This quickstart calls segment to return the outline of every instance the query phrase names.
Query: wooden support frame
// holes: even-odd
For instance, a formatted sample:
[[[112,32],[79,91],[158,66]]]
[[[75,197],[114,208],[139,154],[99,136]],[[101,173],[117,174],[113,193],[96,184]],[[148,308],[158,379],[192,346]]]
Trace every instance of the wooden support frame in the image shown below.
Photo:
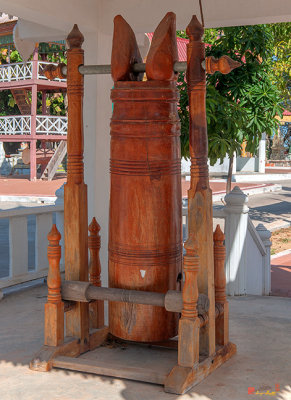
[[[88,359],[81,354],[95,349],[108,339],[108,328],[104,327],[103,300],[97,300],[89,304],[90,296],[87,292],[91,287],[101,289],[99,252],[100,248],[99,226],[94,218],[89,227],[90,236],[88,244],[87,225],[87,193],[83,175],[83,146],[82,113],[83,79],[79,71],[79,65],[83,64],[82,37],[76,25],[69,36],[68,67],[69,124],[68,141],[68,182],[65,188],[65,239],[66,281],[76,281],[75,286],[84,289],[74,294],[68,292],[69,282],[63,286],[63,298],[61,296],[61,287],[59,267],[60,251],[59,244],[60,236],[54,226],[49,235],[49,248],[48,252],[50,265],[48,301],[45,310],[45,345],[29,365],[32,370],[47,371],[54,367],[162,384],[166,392],[182,394],[200,382],[214,370],[236,353],[236,346],[228,341],[228,305],[225,293],[224,263],[225,259],[224,236],[218,226],[212,238],[212,206],[207,167],[207,138],[205,106],[205,72],[201,66],[204,61],[204,45],[201,40],[203,28],[194,15],[187,29],[189,37],[187,78],[189,94],[190,118],[191,186],[189,192],[189,238],[185,245],[186,254],[183,261],[185,280],[183,289],[178,341],[163,343],[156,343],[156,347],[162,346],[170,351],[177,350],[177,364],[170,353],[168,369],[154,373],[151,368],[140,366],[136,368],[128,367],[127,363],[120,365],[113,365],[99,360],[97,352],[97,360]],[[153,58],[160,56],[153,51],[147,70],[151,80],[159,72],[164,79],[173,79],[174,57],[167,71],[156,71],[151,65]],[[220,63],[209,59],[207,68],[212,71],[221,70],[225,74],[229,68],[229,61]],[[198,300],[203,293],[209,303],[208,312],[198,315]],[[130,302],[128,293],[124,297],[116,292],[112,294],[119,301]],[[118,69],[118,76],[127,77],[130,72],[130,64],[125,72]],[[64,338],[64,316],[66,310],[67,320],[67,337]],[[90,284],[88,280],[88,248],[90,252]],[[64,306],[63,299],[75,300]],[[160,31],[165,33],[164,27],[159,26]],[[114,64],[119,68],[117,59]],[[172,12],[170,18],[174,21]],[[107,294],[104,299],[109,299]]]

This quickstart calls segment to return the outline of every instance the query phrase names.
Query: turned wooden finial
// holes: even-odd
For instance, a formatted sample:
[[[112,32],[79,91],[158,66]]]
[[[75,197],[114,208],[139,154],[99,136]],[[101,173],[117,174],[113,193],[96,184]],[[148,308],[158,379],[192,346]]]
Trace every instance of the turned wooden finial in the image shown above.
[[[193,15],[191,20],[186,29],[186,33],[189,38],[190,43],[191,42],[193,41],[197,41],[201,40],[204,33],[204,29],[202,25],[199,21],[196,15]]]
[[[226,286],[226,280],[224,266],[226,253],[224,244],[225,236],[221,230],[220,225],[217,225],[216,229],[213,236],[214,244],[214,269],[215,291],[215,303],[226,303],[226,292],[225,294]]]
[[[227,74],[231,72],[232,70],[241,66],[242,65],[241,63],[236,61],[225,55],[217,59],[212,56],[210,57],[206,57],[206,71],[208,74],[212,74],[218,71],[219,72],[223,74]]]
[[[101,275],[101,268],[99,256],[99,253],[101,245],[101,240],[99,232],[101,229],[94,216],[88,228],[90,234],[88,240],[88,246],[90,253],[90,260],[89,267],[90,281],[93,285],[97,286],[101,286],[100,273]]]
[[[95,217],[93,217],[88,229],[92,236],[93,235],[97,235],[100,230],[101,229],[99,224],[97,222]]]
[[[61,303],[61,278],[59,265],[61,257],[61,247],[59,244],[60,238],[61,240],[61,235],[57,228],[55,223],[52,228],[47,237],[49,241],[48,250],[49,271],[47,280],[48,290],[48,303]]]
[[[54,246],[58,245],[61,238],[61,235],[56,226],[56,224],[53,224],[51,231],[49,232],[47,237],[49,241],[49,246]]]
[[[132,67],[134,63],[142,63],[142,58],[140,54],[135,35],[131,27],[130,26],[121,15],[117,15],[114,19],[114,28],[112,49],[111,62],[111,74],[114,81],[131,81],[142,80],[143,76],[143,73],[139,73],[137,74],[132,71]]]
[[[80,48],[81,48],[82,44],[84,41],[84,37],[82,33],[80,31],[77,24],[74,24],[72,31],[71,31],[67,37],[67,41],[69,48],[69,49]]]
[[[151,44],[146,63],[146,74],[148,80],[171,80],[176,79],[177,75],[174,71],[174,64],[178,59],[178,55],[176,33],[176,15],[172,12],[168,12],[159,24],[154,33]]]
[[[101,266],[99,254],[101,246],[100,229],[101,229],[94,216],[89,226],[89,230],[90,234],[88,238],[88,246],[90,254],[89,273],[89,279],[91,284],[100,288],[101,284]],[[104,324],[104,302],[100,300],[90,303],[90,323],[92,328],[101,328]]]
[[[215,242],[223,242],[225,240],[225,236],[221,229],[219,224],[218,224],[215,230],[214,235],[213,237]]]

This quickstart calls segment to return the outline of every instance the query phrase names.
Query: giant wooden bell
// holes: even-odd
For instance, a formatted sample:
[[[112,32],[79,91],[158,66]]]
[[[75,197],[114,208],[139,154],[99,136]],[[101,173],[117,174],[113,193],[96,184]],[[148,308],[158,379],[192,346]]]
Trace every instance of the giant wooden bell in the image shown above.
[[[180,129],[177,110],[178,92],[173,71],[173,64],[177,59],[175,19],[173,13],[168,13],[155,32],[146,65],[147,81],[139,81],[140,77],[131,73],[131,64],[136,61],[141,61],[133,32],[127,23],[119,16],[115,18],[115,26],[112,55],[112,74],[114,81],[111,97],[114,105],[114,109],[111,123],[111,159],[110,163],[111,181],[109,237],[109,287],[149,291],[164,292],[177,289],[177,276],[181,270],[182,254],[181,223]],[[165,340],[177,334],[178,314],[166,312],[162,307],[122,303],[111,303],[109,309],[109,318],[110,332],[120,338],[137,341],[152,342]],[[128,45],[122,47],[120,41]]]

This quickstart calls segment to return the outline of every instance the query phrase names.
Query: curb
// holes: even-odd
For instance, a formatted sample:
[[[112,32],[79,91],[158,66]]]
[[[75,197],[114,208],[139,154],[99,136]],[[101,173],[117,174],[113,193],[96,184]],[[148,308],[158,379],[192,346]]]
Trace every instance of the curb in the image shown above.
[[[275,174],[271,173],[261,174],[261,175],[257,173],[258,174],[237,174],[233,175],[232,182],[242,183],[259,182],[274,182],[282,180],[291,180],[291,174],[289,173]]]
[[[244,194],[249,195],[247,196],[265,193],[278,191],[282,190],[282,185],[278,184],[271,184],[269,185],[259,185],[255,188],[254,186],[250,187],[241,188]],[[220,192],[218,193],[214,193],[213,196],[213,202],[218,202],[225,198],[226,192]]]
[[[287,249],[287,250],[280,252],[271,256],[271,260],[284,256],[291,254],[291,249]]]
[[[0,202],[6,202],[35,203],[54,204],[57,198],[56,196],[33,196],[27,195],[29,196],[22,195],[16,196],[18,195],[4,195],[0,196]]]
[[[289,228],[291,226],[291,222],[283,222],[280,224],[279,222],[277,226],[275,225],[274,227],[270,227],[269,230],[270,232],[274,232],[282,229]]]

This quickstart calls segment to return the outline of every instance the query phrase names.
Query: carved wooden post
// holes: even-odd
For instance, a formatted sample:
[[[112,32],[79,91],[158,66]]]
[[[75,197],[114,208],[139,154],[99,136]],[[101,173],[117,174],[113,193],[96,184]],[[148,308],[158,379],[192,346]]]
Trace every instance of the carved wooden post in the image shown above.
[[[179,323],[179,333],[178,356],[178,365],[184,367],[192,367],[199,362],[199,336],[200,320],[198,317],[197,305],[198,297],[197,275],[199,270],[199,258],[197,254],[196,242],[193,239],[193,235],[191,235],[184,245],[187,254],[184,257],[184,265],[185,281],[182,294],[183,298],[183,308],[181,317]]]
[[[189,236],[195,232],[198,244],[198,251],[201,267],[198,274],[198,284],[199,292],[206,294],[209,298],[210,303],[209,310],[209,322],[205,327],[201,336],[200,350],[205,354],[213,354],[215,351],[215,313],[214,292],[213,290],[214,282],[212,226],[212,192],[209,186],[208,165],[208,145],[206,115],[206,82],[205,71],[201,65],[205,58],[205,53],[204,44],[201,39],[204,32],[203,28],[196,16],[193,16],[191,21],[186,30],[189,40],[187,47],[187,78],[189,101],[189,114],[190,120],[189,139],[191,162],[191,181],[190,188],[188,192]]]
[[[101,240],[99,232],[101,228],[94,217],[89,227],[90,234],[88,240],[88,245],[90,253],[89,274],[92,285],[99,287],[101,286],[101,267],[99,255],[101,244]],[[100,300],[91,303],[89,307],[90,317],[90,328],[100,328],[104,326],[104,302]]]
[[[48,295],[47,302],[45,305],[45,319],[44,344],[50,346],[57,346],[63,343],[64,337],[64,304],[61,297],[61,278],[59,265],[61,257],[61,247],[59,243],[61,236],[54,223],[54,225],[48,235],[49,244],[48,247],[49,272],[47,281],[48,287]]]
[[[216,344],[221,345],[226,345],[229,341],[229,328],[228,324],[229,318],[229,311],[228,302],[226,296],[226,283],[225,270],[224,268],[226,251],[225,250],[224,241],[225,237],[223,233],[220,228],[220,225],[217,225],[216,229],[213,236],[214,244],[214,265],[215,287],[215,299],[216,307],[222,308],[220,315],[216,319],[216,328],[215,332],[216,336]]]
[[[68,161],[67,182],[64,188],[64,219],[65,241],[65,274],[66,280],[88,281],[88,246],[87,187],[84,182],[83,145],[83,77],[78,70],[79,65],[84,64],[84,52],[81,48],[84,39],[76,24],[74,27],[67,39],[69,46],[67,53],[67,59],[68,63],[67,70],[68,117],[68,128],[67,147]],[[80,338],[80,351],[83,352],[88,348],[89,330],[89,309],[88,304],[79,302],[75,305],[74,309],[66,313],[66,335]]]

